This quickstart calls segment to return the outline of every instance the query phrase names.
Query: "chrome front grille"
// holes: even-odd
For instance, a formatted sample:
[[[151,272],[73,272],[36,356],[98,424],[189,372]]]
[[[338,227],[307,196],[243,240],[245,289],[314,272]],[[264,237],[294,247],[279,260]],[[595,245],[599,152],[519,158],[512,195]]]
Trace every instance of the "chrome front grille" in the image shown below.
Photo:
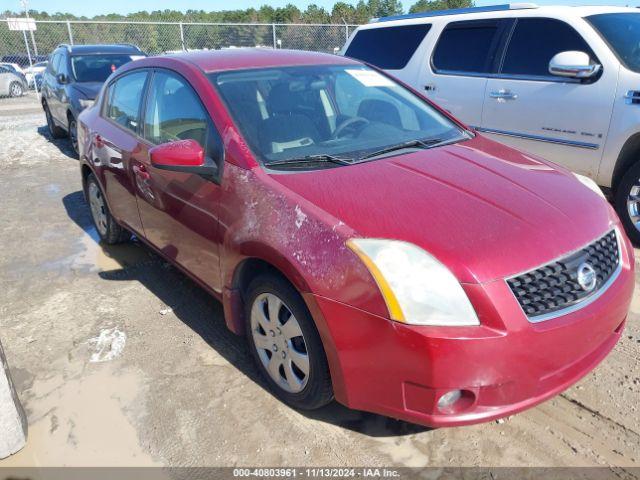
[[[538,322],[562,314],[565,309],[576,306],[598,293],[617,274],[620,261],[620,253],[616,231],[612,230],[582,249],[550,263],[520,275],[507,279],[507,283],[530,322]]]

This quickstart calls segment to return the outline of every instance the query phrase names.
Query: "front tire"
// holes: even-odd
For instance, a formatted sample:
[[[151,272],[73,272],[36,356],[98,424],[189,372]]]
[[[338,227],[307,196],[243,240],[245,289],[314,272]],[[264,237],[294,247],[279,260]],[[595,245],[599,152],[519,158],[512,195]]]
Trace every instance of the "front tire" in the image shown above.
[[[102,242],[111,245],[128,241],[131,237],[131,233],[119,225],[110,213],[101,188],[93,174],[89,174],[85,184],[85,197],[88,201],[93,222]]]
[[[18,82],[12,82],[10,85],[9,89],[9,93],[11,97],[19,97],[23,96],[24,92],[23,85]]]
[[[309,312],[301,296],[286,280],[276,275],[266,274],[253,279],[249,287],[245,303],[245,316],[248,344],[258,367],[273,393],[284,402],[296,408],[307,410],[318,409],[333,400],[333,392],[328,365],[320,337]]]

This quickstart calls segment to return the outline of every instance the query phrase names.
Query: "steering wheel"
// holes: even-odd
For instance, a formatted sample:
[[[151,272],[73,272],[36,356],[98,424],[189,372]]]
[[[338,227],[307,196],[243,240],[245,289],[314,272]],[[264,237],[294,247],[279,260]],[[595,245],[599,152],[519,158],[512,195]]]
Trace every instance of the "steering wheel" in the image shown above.
[[[361,129],[365,126],[371,122],[363,117],[356,116],[347,119],[340,124],[332,134],[331,139],[336,139],[340,138],[343,133],[348,129],[353,128],[353,126],[358,124],[362,124]]]

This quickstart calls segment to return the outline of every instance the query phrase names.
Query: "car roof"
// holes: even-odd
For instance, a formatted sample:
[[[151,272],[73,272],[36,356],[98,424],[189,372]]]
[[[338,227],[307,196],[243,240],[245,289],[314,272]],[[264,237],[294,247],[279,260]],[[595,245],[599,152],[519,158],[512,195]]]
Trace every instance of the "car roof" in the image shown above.
[[[306,65],[340,65],[359,64],[359,62],[345,57],[331,54],[295,50],[260,48],[235,48],[231,49],[184,52],[158,57],[152,57],[145,62],[146,64],[154,59],[171,58],[180,60],[194,64],[205,72],[214,72],[243,69]]]
[[[437,11],[428,11],[411,14],[386,17],[372,20],[369,24],[363,25],[358,29],[378,28],[409,24],[423,23],[443,18],[448,22],[452,21],[494,18],[508,18],[528,16],[537,17],[545,16],[582,17],[605,13],[640,13],[637,8],[600,5],[582,6],[538,6],[533,3],[514,3],[508,4]]]
[[[88,45],[61,45],[61,47],[65,47],[71,54],[97,54],[110,53],[133,54],[141,54],[141,50],[137,46],[128,44],[92,44]]]

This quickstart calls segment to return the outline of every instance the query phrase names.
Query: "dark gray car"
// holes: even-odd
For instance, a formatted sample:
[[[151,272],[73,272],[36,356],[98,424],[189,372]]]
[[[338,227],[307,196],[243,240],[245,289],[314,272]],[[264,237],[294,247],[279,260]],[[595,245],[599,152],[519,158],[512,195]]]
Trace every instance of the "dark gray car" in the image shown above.
[[[136,46],[127,44],[123,45],[68,45],[64,44],[57,47],[52,53],[42,81],[42,105],[46,115],[48,127],[53,138],[60,138],[68,135],[74,150],[77,154],[77,119],[82,110],[92,105],[104,82],[117,68],[129,62],[147,56]]]

